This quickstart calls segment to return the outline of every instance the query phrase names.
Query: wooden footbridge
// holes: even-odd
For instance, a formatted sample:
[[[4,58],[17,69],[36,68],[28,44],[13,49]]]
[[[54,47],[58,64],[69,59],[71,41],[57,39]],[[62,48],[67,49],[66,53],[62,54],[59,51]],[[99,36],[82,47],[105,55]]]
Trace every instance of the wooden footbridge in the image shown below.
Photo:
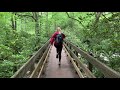
[[[117,72],[106,65],[98,60],[81,49],[70,42],[69,43],[66,39],[64,42],[64,46],[62,52],[61,64],[59,67],[58,63],[58,59],[56,57],[56,52],[55,47],[50,45],[49,40],[31,57],[14,75],[10,78],[97,78],[93,73],[93,68],[95,68],[97,69],[103,74],[104,78],[120,78],[120,73]]]

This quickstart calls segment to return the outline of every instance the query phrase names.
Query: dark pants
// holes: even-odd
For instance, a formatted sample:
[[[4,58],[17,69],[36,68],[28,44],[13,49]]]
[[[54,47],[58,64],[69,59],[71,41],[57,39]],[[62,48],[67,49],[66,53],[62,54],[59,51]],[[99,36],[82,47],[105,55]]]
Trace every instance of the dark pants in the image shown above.
[[[64,46],[60,45],[53,45],[56,47],[56,51],[58,55],[59,59],[59,61],[61,61],[61,57],[62,47]]]

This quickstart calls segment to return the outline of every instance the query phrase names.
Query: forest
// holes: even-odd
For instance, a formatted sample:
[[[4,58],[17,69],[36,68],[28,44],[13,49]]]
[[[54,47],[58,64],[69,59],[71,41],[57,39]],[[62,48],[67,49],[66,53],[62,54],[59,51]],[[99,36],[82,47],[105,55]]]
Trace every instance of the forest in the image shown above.
[[[93,56],[111,68],[118,72],[120,72],[120,12],[0,12],[0,78],[9,78],[35,53],[41,46],[45,44],[45,43],[51,36],[55,31],[58,26],[61,27],[62,31],[66,36],[66,40],[67,40],[73,43],[83,50],[87,52],[89,52],[93,54]],[[102,77],[101,73],[95,69],[94,70],[94,74],[98,77]]]

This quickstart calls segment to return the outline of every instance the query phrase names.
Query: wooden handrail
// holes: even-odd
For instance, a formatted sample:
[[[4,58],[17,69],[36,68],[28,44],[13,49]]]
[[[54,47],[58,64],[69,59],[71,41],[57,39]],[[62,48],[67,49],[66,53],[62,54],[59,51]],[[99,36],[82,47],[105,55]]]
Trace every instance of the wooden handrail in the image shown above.
[[[64,44],[65,47],[71,56],[73,58],[74,58],[79,65],[81,67],[82,67],[83,70],[86,74],[88,78],[95,78],[95,77],[89,69],[85,66],[84,65],[74,53],[68,48],[66,44]],[[79,69],[80,69],[80,68],[79,67]]]
[[[11,78],[23,78],[28,70],[31,68],[29,67],[34,67],[34,65],[39,55],[42,56],[42,55],[45,51],[47,47],[49,44],[49,40],[34,54],[36,55],[34,55],[21,67],[20,68]]]
[[[30,77],[31,78],[35,78],[37,75],[37,73],[40,69],[41,68],[45,58],[50,47],[50,45],[49,44],[47,48],[46,49],[46,50],[39,61],[35,69],[32,73]]]
[[[93,57],[85,52],[85,51],[82,50],[76,46],[72,44],[72,43],[65,40],[64,42],[67,43],[65,44],[70,46],[76,51],[80,54],[89,62],[98,69],[106,76],[104,77],[111,78],[120,78],[120,73],[117,72],[106,65]]]

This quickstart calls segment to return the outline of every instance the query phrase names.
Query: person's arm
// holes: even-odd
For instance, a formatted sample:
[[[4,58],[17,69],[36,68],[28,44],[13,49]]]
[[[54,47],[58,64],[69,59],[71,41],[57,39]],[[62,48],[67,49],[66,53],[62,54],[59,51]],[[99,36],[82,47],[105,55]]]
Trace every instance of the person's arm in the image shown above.
[[[52,45],[53,45],[54,40],[56,35],[56,32],[55,32],[50,39],[51,46]]]
[[[55,39],[51,37],[50,40],[50,44],[53,45],[54,40]]]

